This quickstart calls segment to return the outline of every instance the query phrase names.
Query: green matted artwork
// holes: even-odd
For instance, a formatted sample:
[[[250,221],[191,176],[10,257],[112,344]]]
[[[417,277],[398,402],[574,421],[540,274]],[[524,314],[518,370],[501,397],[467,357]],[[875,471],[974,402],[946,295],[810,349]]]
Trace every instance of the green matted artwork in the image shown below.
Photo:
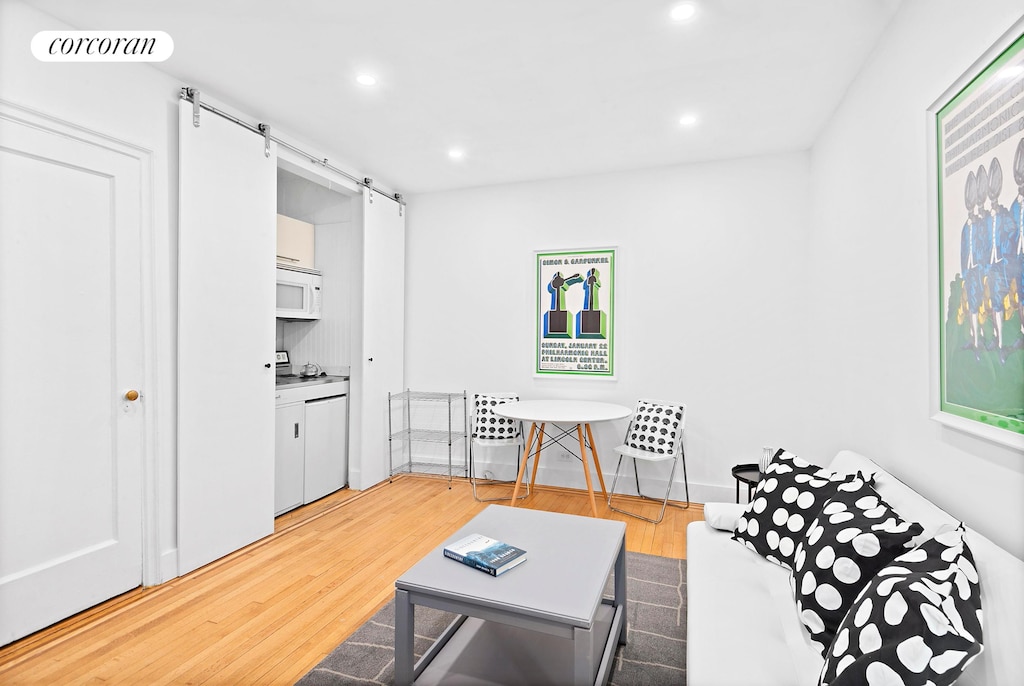
[[[931,174],[938,286],[938,383],[932,386],[938,393],[936,420],[1008,445],[1017,445],[1024,434],[1024,20],[1003,37],[929,109],[929,126],[934,128]]]
[[[539,375],[614,377],[615,248],[536,252],[536,326],[535,372]]]

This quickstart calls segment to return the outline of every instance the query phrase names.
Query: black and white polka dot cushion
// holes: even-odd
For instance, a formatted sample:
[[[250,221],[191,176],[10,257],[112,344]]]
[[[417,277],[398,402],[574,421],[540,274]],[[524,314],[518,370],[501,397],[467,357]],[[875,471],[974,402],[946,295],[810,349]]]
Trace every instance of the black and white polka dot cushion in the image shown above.
[[[835,494],[840,487],[855,491],[866,482],[861,476],[836,473],[810,463],[787,451],[780,449],[766,468],[765,472],[752,495],[751,500],[738,522],[732,537],[763,557],[792,570],[797,541],[802,540],[806,530],[825,502]]]
[[[625,441],[625,445],[632,448],[667,455],[673,452],[677,436],[680,431],[683,418],[683,409],[678,406],[658,404],[641,401],[638,405],[635,416]]]
[[[474,417],[472,438],[482,440],[509,440],[516,439],[519,435],[519,421],[506,418],[494,414],[493,409],[501,404],[518,401],[518,396],[498,396],[482,394],[474,394]]]
[[[883,500],[871,486],[864,484],[859,490],[851,491],[840,490],[826,502],[796,546],[791,584],[801,620],[823,655],[831,643],[840,624],[862,588],[886,565],[913,545],[912,540],[924,531],[919,524],[905,521]]]
[[[824,686],[887,686],[891,684],[943,686],[954,683],[964,669],[982,650],[982,615],[979,578],[972,554],[963,537],[962,525],[958,529],[938,534],[911,551],[901,555],[883,569],[865,586],[841,624],[829,649],[819,683]]]

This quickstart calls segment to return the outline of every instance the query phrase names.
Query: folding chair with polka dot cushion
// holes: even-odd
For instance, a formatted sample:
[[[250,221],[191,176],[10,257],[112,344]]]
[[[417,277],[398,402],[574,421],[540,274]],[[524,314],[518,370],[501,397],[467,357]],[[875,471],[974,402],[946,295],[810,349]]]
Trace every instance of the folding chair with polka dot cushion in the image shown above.
[[[520,400],[516,393],[478,393],[473,395],[473,416],[470,446],[470,476],[474,497],[480,502],[510,500],[512,496],[492,498],[481,498],[477,496],[477,478],[475,472],[474,448],[487,448],[517,445],[517,474],[521,447],[521,422],[497,415],[493,411],[499,405]],[[500,483],[488,478],[487,483]],[[527,491],[520,499],[529,494],[528,486]]]
[[[663,519],[677,466],[682,461],[686,499],[685,507],[689,507],[688,483],[683,440],[685,421],[686,405],[648,400],[640,400],[627,429],[624,443],[615,449],[620,455],[608,500],[610,509],[657,524]],[[657,519],[649,518],[637,513],[616,508],[612,503],[623,460],[632,457],[637,494],[642,498],[662,501],[661,511]],[[640,490],[637,461],[657,462],[670,460],[674,463],[668,478],[664,499],[648,498]]]

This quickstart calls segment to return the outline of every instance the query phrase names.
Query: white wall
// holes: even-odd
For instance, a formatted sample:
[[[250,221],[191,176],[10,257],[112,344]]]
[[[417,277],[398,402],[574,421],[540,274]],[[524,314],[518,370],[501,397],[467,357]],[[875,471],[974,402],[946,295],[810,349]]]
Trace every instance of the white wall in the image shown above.
[[[523,398],[584,397],[633,405],[640,396],[688,402],[687,450],[692,499],[734,499],[731,465],[758,461],[761,445],[783,445],[823,460],[803,415],[815,399],[804,396],[813,371],[805,366],[807,225],[808,155],[794,154],[744,160],[420,195],[410,198],[407,238],[406,379],[413,390],[517,391]],[[617,246],[616,340],[616,380],[534,378],[534,250]],[[594,427],[606,474],[614,470],[612,447],[621,442],[625,422]],[[579,465],[568,462],[546,482],[585,486]]]
[[[817,321],[814,365],[824,372],[813,441],[832,450],[847,446],[871,456],[931,498],[1019,556],[1024,556],[1024,457],[1018,452],[941,426],[929,418],[930,319],[938,308],[930,290],[929,242],[934,240],[928,225],[926,109],[972,65],[1022,14],[1019,0],[962,3],[951,0],[907,0],[812,152],[813,220],[810,279]]]

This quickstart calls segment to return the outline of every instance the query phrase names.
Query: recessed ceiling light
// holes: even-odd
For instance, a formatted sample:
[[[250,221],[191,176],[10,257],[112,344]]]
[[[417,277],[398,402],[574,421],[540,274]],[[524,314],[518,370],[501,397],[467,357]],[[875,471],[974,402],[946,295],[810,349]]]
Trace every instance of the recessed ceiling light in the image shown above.
[[[464,156],[464,151],[457,148],[453,148],[448,151],[448,156],[452,159],[462,159]]]
[[[373,75],[367,74],[361,74],[356,77],[356,82],[363,86],[371,87],[377,85],[377,79]]]
[[[694,114],[686,114],[681,116],[679,120],[679,125],[683,127],[691,127],[697,124],[698,120],[697,116]]]
[[[684,2],[672,8],[670,15],[671,19],[676,22],[686,22],[691,20],[697,15],[697,4],[690,2]]]

